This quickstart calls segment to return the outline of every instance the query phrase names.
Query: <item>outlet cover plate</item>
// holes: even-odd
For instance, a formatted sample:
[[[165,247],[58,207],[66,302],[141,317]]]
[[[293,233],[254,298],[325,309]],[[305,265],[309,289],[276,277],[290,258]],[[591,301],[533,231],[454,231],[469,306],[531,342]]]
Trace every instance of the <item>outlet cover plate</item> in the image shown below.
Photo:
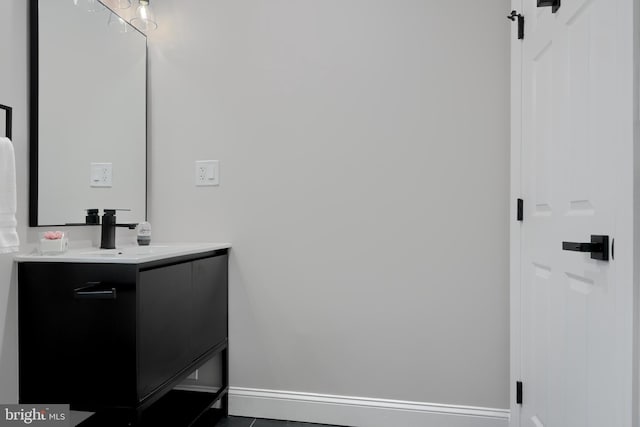
[[[113,187],[113,163],[90,163],[90,187]]]
[[[195,162],[195,186],[219,186],[219,160],[201,160]]]

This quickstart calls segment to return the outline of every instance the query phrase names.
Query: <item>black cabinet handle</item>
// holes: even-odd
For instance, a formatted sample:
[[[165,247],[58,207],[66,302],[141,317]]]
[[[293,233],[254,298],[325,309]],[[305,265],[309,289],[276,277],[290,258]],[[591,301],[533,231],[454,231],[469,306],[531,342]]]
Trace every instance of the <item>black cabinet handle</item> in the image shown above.
[[[88,283],[84,286],[74,289],[74,299],[116,299],[116,288],[113,287],[109,288],[105,288],[101,282],[86,282]]]
[[[591,235],[591,243],[566,242],[562,242],[562,249],[567,251],[588,252],[592,253],[590,258],[605,261],[609,261],[609,236],[603,235]]]

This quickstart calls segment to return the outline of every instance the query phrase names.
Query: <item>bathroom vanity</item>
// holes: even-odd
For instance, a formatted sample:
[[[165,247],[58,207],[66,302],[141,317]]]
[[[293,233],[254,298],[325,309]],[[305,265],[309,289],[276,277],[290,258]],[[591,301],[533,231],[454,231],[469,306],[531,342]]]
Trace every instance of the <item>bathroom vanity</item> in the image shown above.
[[[73,410],[97,412],[85,425],[117,425],[154,425],[156,417],[165,421],[160,425],[190,425],[190,420],[169,420],[172,416],[196,418],[219,400],[222,415],[227,413],[228,367],[228,244],[204,244],[200,245],[173,245],[102,250],[93,249],[72,251],[56,256],[18,255],[19,339],[19,403],[69,403]],[[221,384],[217,393],[201,393],[171,390],[193,371],[216,355],[220,356]]]

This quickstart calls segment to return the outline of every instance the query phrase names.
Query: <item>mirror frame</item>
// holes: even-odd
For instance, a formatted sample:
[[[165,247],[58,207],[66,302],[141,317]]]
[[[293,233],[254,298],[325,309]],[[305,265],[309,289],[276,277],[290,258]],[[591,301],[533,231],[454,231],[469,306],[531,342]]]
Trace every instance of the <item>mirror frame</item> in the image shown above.
[[[28,209],[29,227],[74,226],[84,226],[88,224],[80,223],[54,224],[38,224],[39,164],[39,4],[39,0],[28,0],[29,40],[29,63],[28,67],[29,81],[29,117],[28,121],[30,134],[29,139],[29,184]],[[144,187],[145,191],[144,214],[144,221],[148,220],[149,168],[149,131],[148,127],[149,119],[148,96],[149,88],[148,43],[147,36],[133,25],[130,26],[145,37],[145,136]],[[113,13],[112,9],[101,1],[97,1]]]

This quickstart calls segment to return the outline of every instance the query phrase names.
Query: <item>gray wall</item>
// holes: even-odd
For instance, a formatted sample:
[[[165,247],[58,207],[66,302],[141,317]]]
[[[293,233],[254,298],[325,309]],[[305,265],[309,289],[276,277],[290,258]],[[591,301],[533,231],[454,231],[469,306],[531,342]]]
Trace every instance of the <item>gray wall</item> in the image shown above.
[[[508,404],[508,242],[508,28],[506,0],[442,2],[431,0],[287,0],[257,1],[165,0],[153,2],[162,26],[150,39],[151,117],[151,216],[156,240],[231,241],[231,383],[235,386],[507,408]],[[25,0],[0,1],[0,52],[12,59],[0,65],[0,102],[15,107],[14,136],[18,170],[20,235],[27,245],[34,242],[37,230],[27,230],[27,21]],[[11,256],[0,256],[0,402],[16,401],[16,288]],[[220,159],[221,187],[199,188],[193,186],[193,160]],[[75,237],[96,237],[93,231],[74,229]]]
[[[231,241],[230,302],[231,386],[508,408],[508,351],[509,25],[507,0],[441,2],[433,0],[233,0],[154,1],[160,28],[150,37],[151,119],[151,220],[156,240]],[[221,169],[221,187],[197,188],[193,186],[193,161],[218,158]]]
[[[23,0],[2,0],[0,4],[0,53],[4,59],[0,65],[0,104],[13,106],[13,137],[16,159],[18,198],[18,211],[19,237],[25,238],[28,219],[27,212],[27,166],[28,144],[27,119],[27,83],[28,79],[27,68],[27,2]],[[17,403],[17,290],[12,255],[0,255],[0,403]],[[0,134],[4,135],[3,131],[4,127],[3,116],[0,116]]]

